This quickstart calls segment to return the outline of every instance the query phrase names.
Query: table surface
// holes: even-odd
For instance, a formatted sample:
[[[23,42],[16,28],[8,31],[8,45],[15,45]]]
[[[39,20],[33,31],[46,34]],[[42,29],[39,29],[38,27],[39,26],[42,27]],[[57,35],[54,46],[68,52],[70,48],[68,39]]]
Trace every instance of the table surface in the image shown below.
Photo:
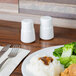
[[[43,48],[44,48],[52,46],[61,45],[66,44],[71,42],[75,42],[76,40],[76,29],[71,29],[56,27],[54,27],[54,31],[55,35],[54,39],[46,41],[45,40],[41,40],[39,37],[39,25],[36,24],[35,26],[36,36],[36,41],[32,43],[28,44],[22,43],[20,40],[20,33],[21,25],[20,27],[21,23],[17,22],[4,21],[0,20],[0,45],[4,46],[8,44],[12,44],[12,45],[16,44],[20,44],[22,46],[20,47],[26,49],[31,50],[31,53],[30,54],[34,52]],[[21,67],[23,60],[20,64],[14,71],[10,76],[22,76],[21,69]]]

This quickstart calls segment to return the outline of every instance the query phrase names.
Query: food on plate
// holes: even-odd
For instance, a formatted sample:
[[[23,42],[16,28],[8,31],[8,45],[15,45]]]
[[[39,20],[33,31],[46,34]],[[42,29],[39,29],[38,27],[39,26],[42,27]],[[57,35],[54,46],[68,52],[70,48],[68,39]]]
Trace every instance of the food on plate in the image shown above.
[[[52,62],[53,62],[53,58],[51,57],[43,56],[45,57],[40,57],[39,60],[44,61],[42,62],[46,65],[49,65],[51,61]]]
[[[76,76],[76,64],[73,64],[69,66],[69,67],[64,70],[65,71],[61,73],[61,76]]]
[[[53,53],[54,56],[57,57],[61,57],[63,51],[63,47],[62,47],[55,49]]]
[[[35,76],[60,76],[60,73],[64,71],[64,69],[63,65],[59,64],[61,63],[54,58],[56,57],[45,56],[47,55],[39,56],[41,55],[37,55],[33,57],[30,59],[30,60],[29,64],[26,65],[26,69],[30,72]]]
[[[58,57],[58,61],[60,61],[60,63],[64,65],[65,68],[69,67],[71,64],[76,64],[76,42],[73,42],[69,44],[66,44],[62,47],[55,49],[55,51],[53,53],[54,56],[57,57]]]
[[[57,60],[59,60],[61,64],[63,64],[66,69],[69,65],[74,64],[76,64],[76,56],[74,55],[73,55],[69,57],[61,57]]]
[[[49,53],[48,55],[48,53],[44,55],[43,56],[43,52],[42,55],[40,52],[40,55],[36,55],[31,58],[29,62],[30,63],[26,65],[26,70],[28,70],[32,75],[33,76],[76,76],[76,42],[71,42],[73,43],[66,44],[62,47],[55,49],[53,53],[51,54]]]

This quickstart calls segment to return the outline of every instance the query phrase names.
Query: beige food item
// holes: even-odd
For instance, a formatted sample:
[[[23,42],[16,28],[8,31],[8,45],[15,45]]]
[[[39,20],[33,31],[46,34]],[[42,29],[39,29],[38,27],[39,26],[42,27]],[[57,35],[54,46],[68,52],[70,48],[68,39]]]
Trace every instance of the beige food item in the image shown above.
[[[76,64],[73,64],[69,66],[69,67],[64,70],[65,71],[61,73],[61,76],[76,76]]]

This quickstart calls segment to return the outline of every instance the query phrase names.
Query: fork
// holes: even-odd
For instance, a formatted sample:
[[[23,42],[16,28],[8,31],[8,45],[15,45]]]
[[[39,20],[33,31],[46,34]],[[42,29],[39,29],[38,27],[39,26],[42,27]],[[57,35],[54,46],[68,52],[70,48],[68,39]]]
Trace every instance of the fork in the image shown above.
[[[6,59],[0,64],[0,69],[4,63],[10,58],[11,58],[15,57],[18,53],[19,47],[21,46],[17,45],[14,45],[11,51]]]

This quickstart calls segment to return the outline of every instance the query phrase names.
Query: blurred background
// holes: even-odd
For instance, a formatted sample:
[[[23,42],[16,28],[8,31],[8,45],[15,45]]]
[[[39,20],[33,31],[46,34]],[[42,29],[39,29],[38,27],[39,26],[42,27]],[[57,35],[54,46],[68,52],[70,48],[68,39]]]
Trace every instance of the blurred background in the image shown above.
[[[52,16],[53,18],[53,25],[59,27],[74,28],[76,28],[76,0],[0,0],[0,19],[2,20],[6,20],[20,22],[22,19],[29,18],[33,19],[35,22],[35,24],[40,24],[40,21],[39,20],[41,16]]]

